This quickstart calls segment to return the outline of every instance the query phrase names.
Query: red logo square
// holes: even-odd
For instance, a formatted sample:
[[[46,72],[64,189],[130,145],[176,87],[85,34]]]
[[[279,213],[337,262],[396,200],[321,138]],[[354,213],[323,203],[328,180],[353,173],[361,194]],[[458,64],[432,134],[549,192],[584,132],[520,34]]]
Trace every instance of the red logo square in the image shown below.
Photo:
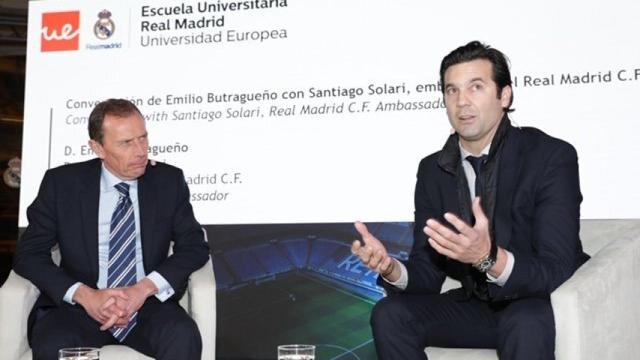
[[[69,11],[65,12],[42,13],[41,51],[61,51],[78,50],[79,46],[79,31],[80,11]]]

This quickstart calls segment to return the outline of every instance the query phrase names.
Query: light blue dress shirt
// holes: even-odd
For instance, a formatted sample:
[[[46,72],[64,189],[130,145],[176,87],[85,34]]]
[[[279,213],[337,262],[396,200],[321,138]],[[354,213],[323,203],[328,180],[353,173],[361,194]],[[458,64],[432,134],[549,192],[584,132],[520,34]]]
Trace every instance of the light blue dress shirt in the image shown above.
[[[98,245],[99,277],[96,285],[98,289],[102,289],[107,288],[108,266],[109,241],[111,218],[119,198],[119,194],[114,185],[124,182],[110,172],[103,164],[100,182],[100,190],[98,224]],[[136,269],[136,280],[138,282],[145,278],[140,230],[140,215],[138,199],[138,183],[136,179],[131,181],[124,181],[130,186],[129,191],[129,195],[133,206],[135,219],[136,233],[135,249]],[[158,292],[155,296],[161,301],[165,301],[175,293],[174,289],[169,284],[164,277],[155,271],[154,271],[145,276],[157,286]],[[77,289],[82,283],[78,282],[69,288],[63,299],[68,303],[75,304],[72,297]]]

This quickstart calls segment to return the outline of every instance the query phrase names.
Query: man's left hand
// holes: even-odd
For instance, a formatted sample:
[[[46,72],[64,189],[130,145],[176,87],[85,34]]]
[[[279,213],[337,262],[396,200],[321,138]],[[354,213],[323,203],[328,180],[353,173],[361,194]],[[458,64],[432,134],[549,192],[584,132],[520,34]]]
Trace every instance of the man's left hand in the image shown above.
[[[443,217],[459,231],[457,233],[433,219],[428,219],[424,231],[428,237],[428,242],[437,252],[450,258],[465,263],[474,265],[490,253],[491,245],[491,241],[489,233],[489,225],[488,220],[482,209],[480,202],[480,198],[476,197],[472,204],[472,211],[476,220],[473,228],[458,217],[450,213],[445,213]]]
[[[157,293],[157,289],[154,283],[147,278],[146,278],[132,286],[119,288],[129,299],[125,302],[120,299],[116,300],[116,303],[109,304],[109,306],[116,306],[126,311],[125,315],[119,318],[117,317],[113,317],[101,326],[100,330],[105,330],[114,326],[126,326],[126,325],[133,314],[139,310],[149,296],[151,296]]]

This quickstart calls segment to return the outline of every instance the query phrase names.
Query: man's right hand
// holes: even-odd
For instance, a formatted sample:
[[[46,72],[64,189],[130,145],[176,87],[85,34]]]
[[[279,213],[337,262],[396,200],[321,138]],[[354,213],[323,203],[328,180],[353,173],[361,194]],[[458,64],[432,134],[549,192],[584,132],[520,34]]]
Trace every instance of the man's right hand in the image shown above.
[[[368,231],[366,225],[361,222],[355,222],[355,227],[362,238],[362,243],[358,240],[354,240],[351,249],[352,253],[358,256],[362,263],[372,270],[378,273],[390,282],[394,282],[398,280],[401,273],[395,259],[388,255],[386,249],[382,243]]]
[[[129,300],[125,292],[119,289],[100,289],[96,290],[85,285],[81,285],[76,291],[72,299],[81,305],[89,315],[92,318],[104,326],[106,324],[110,324],[109,328],[114,325],[119,325],[119,319],[123,319],[127,313],[126,309],[122,308],[122,304]]]

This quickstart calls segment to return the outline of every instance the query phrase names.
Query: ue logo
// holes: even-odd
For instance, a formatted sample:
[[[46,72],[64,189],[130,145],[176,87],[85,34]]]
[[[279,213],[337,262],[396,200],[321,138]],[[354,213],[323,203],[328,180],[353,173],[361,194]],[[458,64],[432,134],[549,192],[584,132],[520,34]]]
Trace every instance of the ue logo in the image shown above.
[[[42,13],[41,52],[54,51],[61,51],[78,50],[79,46],[79,35],[80,11],[69,11],[65,12]]]

